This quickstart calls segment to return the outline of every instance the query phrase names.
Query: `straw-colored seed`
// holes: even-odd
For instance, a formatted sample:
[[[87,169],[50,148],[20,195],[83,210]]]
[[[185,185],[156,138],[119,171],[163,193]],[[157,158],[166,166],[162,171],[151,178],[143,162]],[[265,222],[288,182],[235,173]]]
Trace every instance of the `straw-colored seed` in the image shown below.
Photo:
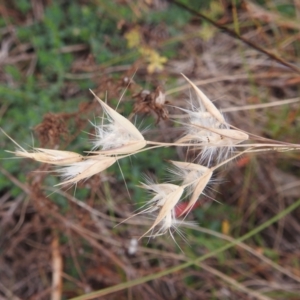
[[[189,211],[194,205],[205,188],[209,182],[212,176],[213,172],[211,169],[208,169],[198,180],[193,193],[189,202],[185,209],[181,212],[181,216],[182,215]]]
[[[96,174],[101,172],[109,167],[117,161],[117,158],[113,157],[99,157],[101,156],[92,158],[87,160],[72,164],[71,165],[61,169],[57,172],[61,173],[63,178],[67,179],[61,183],[57,184],[57,186],[71,184],[75,184],[82,180],[86,179]]]
[[[225,123],[225,120],[223,116],[220,112],[207,96],[191,81],[183,74],[181,75],[188,81],[195,91],[197,95],[202,102],[205,107],[210,114],[214,117],[221,123]]]
[[[225,137],[229,139],[241,142],[249,139],[249,135],[241,131],[232,129],[214,129],[216,128],[212,129],[212,132],[217,134],[221,136],[221,137]]]
[[[83,156],[79,154],[74,152],[57,150],[40,148],[35,148],[33,149],[37,152],[27,152],[21,151],[9,152],[14,154],[19,157],[29,158],[39,162],[56,165],[68,165],[74,163],[79,162],[83,160]]]
[[[133,153],[143,148],[147,145],[147,142],[144,140],[141,140],[137,141],[133,141],[130,143],[117,148],[108,149],[108,150],[93,151],[89,151],[90,154],[96,154],[109,155],[113,155],[126,154]]]
[[[183,193],[184,189],[183,187],[179,186],[178,187],[175,191],[174,191],[167,195],[165,199],[165,202],[158,214],[153,224],[149,229],[142,237],[155,228],[167,215],[176,205],[180,199]]]
[[[197,164],[189,162],[185,162],[169,160],[169,162],[176,166],[177,167],[182,169],[191,170],[200,171],[204,172],[208,170],[208,168],[204,166]]]
[[[133,140],[141,141],[145,139],[144,138],[143,136],[135,126],[128,120],[113,109],[104,102],[91,90],[90,89],[91,92],[95,97],[101,105],[102,107],[111,119],[121,127],[122,129],[127,131],[133,138]]]

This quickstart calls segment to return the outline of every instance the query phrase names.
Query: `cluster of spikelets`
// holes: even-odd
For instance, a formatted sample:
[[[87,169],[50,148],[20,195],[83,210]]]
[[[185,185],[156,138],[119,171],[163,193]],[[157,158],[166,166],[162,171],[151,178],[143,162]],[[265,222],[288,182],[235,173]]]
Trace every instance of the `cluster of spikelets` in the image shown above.
[[[149,179],[140,186],[149,191],[153,196],[138,214],[150,214],[155,219],[153,224],[143,236],[149,236],[154,237],[168,232],[172,235],[172,230],[178,230],[178,226],[184,222],[184,218],[177,219],[187,214],[192,208],[210,181],[215,170],[234,158],[230,154],[234,146],[248,139],[248,135],[240,130],[232,129],[226,122],[223,116],[215,106],[189,79],[184,76],[195,92],[197,97],[197,105],[192,105],[191,110],[180,108],[188,117],[188,121],[184,123],[185,133],[181,138],[168,146],[180,146],[201,148],[201,155],[197,162],[190,162],[170,161],[172,166],[170,170],[180,184],[165,183],[159,184]],[[152,149],[151,145],[159,143],[147,141],[140,132],[131,122],[109,106],[94,94],[105,113],[105,117],[99,125],[95,124],[95,134],[92,151],[85,156],[73,152],[39,148],[33,148],[32,152],[27,151],[12,140],[18,147],[17,151],[11,152],[18,157],[29,158],[39,162],[60,166],[56,171],[62,176],[62,182],[58,184],[62,186],[69,185],[76,185],[79,181],[84,180],[108,168],[122,158],[147,150]],[[184,210],[178,215],[175,208],[183,198],[190,198]],[[167,144],[161,144],[164,148]],[[214,162],[216,165],[211,166]]]

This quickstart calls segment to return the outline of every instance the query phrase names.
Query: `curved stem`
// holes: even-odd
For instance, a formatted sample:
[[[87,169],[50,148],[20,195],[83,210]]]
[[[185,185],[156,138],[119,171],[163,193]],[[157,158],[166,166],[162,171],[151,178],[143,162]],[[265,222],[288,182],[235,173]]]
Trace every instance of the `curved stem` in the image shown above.
[[[107,288],[97,291],[81,296],[70,299],[71,300],[83,300],[94,299],[98,297],[106,295],[129,288],[142,284],[147,282],[170,274],[191,266],[196,265],[205,260],[216,255],[225,251],[233,247],[239,243],[255,235],[268,227],[272,224],[278,221],[294,210],[300,206],[300,199],[267,221],[236,240],[221,247],[215,250],[197,258],[181,264],[177,266],[167,269],[157,273],[148,275],[128,282],[123,283]]]

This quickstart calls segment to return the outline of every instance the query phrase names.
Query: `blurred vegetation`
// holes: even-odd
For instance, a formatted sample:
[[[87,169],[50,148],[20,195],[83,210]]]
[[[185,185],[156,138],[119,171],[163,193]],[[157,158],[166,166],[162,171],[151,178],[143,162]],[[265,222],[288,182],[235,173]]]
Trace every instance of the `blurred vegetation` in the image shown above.
[[[299,198],[299,153],[293,152],[288,154],[274,153],[248,157],[245,163],[239,161],[217,175],[216,182],[189,218],[200,225],[200,232],[192,228],[182,229],[183,235],[175,234],[176,243],[168,236],[153,240],[141,240],[135,254],[128,254],[130,242],[145,232],[148,220],[113,226],[126,218],[147,199],[148,195],[138,187],[144,175],[155,176],[160,182],[166,178],[166,159],[185,159],[186,154],[175,148],[164,148],[141,153],[130,159],[123,160],[103,174],[94,177],[64,194],[50,188],[59,182],[50,169],[27,160],[6,159],[12,156],[4,150],[14,150],[15,144],[1,133],[0,144],[1,169],[0,184],[0,266],[0,296],[9,299],[47,299],[56,292],[51,288],[53,268],[51,260],[57,252],[53,241],[57,241],[60,255],[63,261],[62,284],[58,290],[63,300],[128,281],[126,289],[101,299],[209,299],[250,299],[252,290],[259,292],[262,299],[297,299],[299,293],[299,254],[295,251],[299,245],[299,209],[246,242],[258,256],[250,255],[250,251],[237,247],[219,253],[206,261],[209,265],[222,273],[223,277],[214,274],[203,266],[195,265],[139,287],[130,288],[130,280],[165,270],[182,262],[212,252],[228,243],[227,237],[238,238],[284,210]],[[169,91],[184,85],[180,72],[195,80],[217,80],[200,86],[222,108],[265,103],[299,97],[299,74],[266,55],[223,33],[218,28],[170,1],[122,1],[86,0],[78,1],[56,0],[51,1],[5,0],[0,4],[0,32],[1,36],[0,69],[0,127],[24,148],[38,146],[82,152],[90,149],[93,127],[90,122],[101,122],[102,111],[88,90],[93,89],[114,108],[124,92],[118,111],[131,118],[151,138],[166,142],[176,139],[182,132],[180,125],[167,120],[159,120],[156,114],[132,116],[136,93],[146,89],[152,92],[160,85],[166,92],[171,117],[179,113],[172,106],[186,106],[189,93],[183,90],[173,93]],[[300,68],[299,1],[258,1],[219,0],[201,1],[180,1],[210,18],[218,24],[240,33],[246,39]],[[298,103],[267,109],[250,110],[228,113],[230,120],[234,125],[263,137],[294,143],[299,143],[300,116]],[[262,262],[261,255],[284,267],[290,275],[284,275],[273,266]],[[124,79],[133,77],[137,90],[127,89]],[[220,238],[201,230],[202,227],[224,235]],[[75,196],[84,209],[74,202]],[[230,284],[225,278],[235,279]],[[245,291],[239,285],[250,289]]]

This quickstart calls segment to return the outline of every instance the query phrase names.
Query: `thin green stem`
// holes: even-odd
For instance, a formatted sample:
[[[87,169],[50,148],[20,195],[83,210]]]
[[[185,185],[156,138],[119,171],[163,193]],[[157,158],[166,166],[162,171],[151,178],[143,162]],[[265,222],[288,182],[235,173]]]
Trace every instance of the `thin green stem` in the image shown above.
[[[177,266],[167,269],[157,273],[146,276],[127,282],[123,283],[107,288],[97,291],[81,296],[70,299],[71,300],[83,300],[94,299],[97,297],[103,296],[135,286],[151,281],[178,271],[191,266],[196,265],[205,260],[229,249],[233,247],[239,243],[255,235],[268,227],[272,224],[278,221],[300,206],[300,199],[267,221],[236,240],[221,247],[200,257],[181,264]]]

